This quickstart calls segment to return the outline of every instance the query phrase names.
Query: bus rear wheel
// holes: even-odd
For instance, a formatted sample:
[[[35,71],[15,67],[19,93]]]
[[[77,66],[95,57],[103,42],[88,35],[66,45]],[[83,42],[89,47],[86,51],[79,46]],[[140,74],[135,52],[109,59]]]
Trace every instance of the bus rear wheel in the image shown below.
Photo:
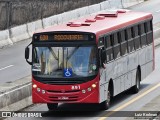
[[[101,110],[105,110],[109,109],[111,101],[111,93],[109,88],[107,96],[107,100],[106,100],[100,104]]]
[[[47,106],[49,110],[56,110],[58,107],[58,103],[47,103]]]
[[[132,92],[133,94],[134,92],[134,94],[139,92],[140,86],[140,74],[139,69],[136,74],[136,82],[135,80],[136,84],[131,88]]]

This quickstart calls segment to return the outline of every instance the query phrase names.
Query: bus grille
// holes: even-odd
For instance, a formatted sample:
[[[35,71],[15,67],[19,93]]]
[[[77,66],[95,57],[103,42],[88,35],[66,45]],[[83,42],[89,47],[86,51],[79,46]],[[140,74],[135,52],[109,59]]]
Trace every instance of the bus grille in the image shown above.
[[[81,91],[82,90],[71,90],[73,91],[69,90],[64,91],[56,90],[47,90],[48,97],[50,101],[55,102],[66,102],[73,101],[71,102],[76,101],[78,101],[80,99],[79,94]],[[66,98],[68,99],[65,99]]]
[[[62,91],[58,90],[47,90],[47,92],[54,93],[64,93]],[[80,92],[80,90],[72,90],[68,91],[65,91],[65,93],[78,92]]]
[[[68,97],[68,99],[59,99],[59,97],[49,97],[50,101],[56,102],[59,101],[57,102],[62,102],[67,101],[65,102],[72,101],[78,101],[78,96],[72,96]]]
[[[60,85],[69,85],[76,84],[80,84],[86,82],[83,80],[43,80],[40,82],[47,84]]]

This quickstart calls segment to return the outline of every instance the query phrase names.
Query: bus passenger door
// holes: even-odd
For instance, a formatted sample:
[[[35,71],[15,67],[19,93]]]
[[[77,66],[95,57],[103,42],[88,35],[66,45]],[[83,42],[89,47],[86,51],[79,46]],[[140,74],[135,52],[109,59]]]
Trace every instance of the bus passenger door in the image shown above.
[[[99,68],[100,72],[100,81],[99,86],[100,84],[99,89],[99,95],[100,93],[99,97],[100,95],[99,100],[100,103],[106,100],[107,96],[108,84],[106,80],[106,53],[104,49],[104,48],[105,47],[99,49],[99,64],[100,68],[99,66],[100,70]]]

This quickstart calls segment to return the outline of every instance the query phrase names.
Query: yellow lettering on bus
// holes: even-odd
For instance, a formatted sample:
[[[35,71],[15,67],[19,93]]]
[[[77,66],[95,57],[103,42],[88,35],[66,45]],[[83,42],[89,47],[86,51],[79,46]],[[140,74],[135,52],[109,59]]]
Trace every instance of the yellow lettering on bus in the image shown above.
[[[41,41],[48,40],[48,35],[40,35],[40,39]]]
[[[54,40],[84,40],[83,37],[83,35],[54,35]]]

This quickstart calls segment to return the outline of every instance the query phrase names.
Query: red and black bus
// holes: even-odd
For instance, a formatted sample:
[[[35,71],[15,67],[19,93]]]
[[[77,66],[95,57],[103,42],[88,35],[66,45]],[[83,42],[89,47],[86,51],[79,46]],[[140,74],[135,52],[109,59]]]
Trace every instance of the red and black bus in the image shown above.
[[[154,70],[154,46],[153,39],[152,14],[148,13],[136,12],[125,10],[115,10],[115,11],[98,14],[72,21],[68,23],[47,28],[33,34],[32,41],[25,49],[25,56],[26,60],[32,67],[32,97],[33,103],[47,103],[48,108],[51,110],[58,108],[58,103],[97,103],[104,109],[108,109],[110,104],[111,98],[126,90],[130,89],[136,94],[139,90],[141,81]],[[29,60],[29,46],[32,45],[32,57],[30,62]]]

